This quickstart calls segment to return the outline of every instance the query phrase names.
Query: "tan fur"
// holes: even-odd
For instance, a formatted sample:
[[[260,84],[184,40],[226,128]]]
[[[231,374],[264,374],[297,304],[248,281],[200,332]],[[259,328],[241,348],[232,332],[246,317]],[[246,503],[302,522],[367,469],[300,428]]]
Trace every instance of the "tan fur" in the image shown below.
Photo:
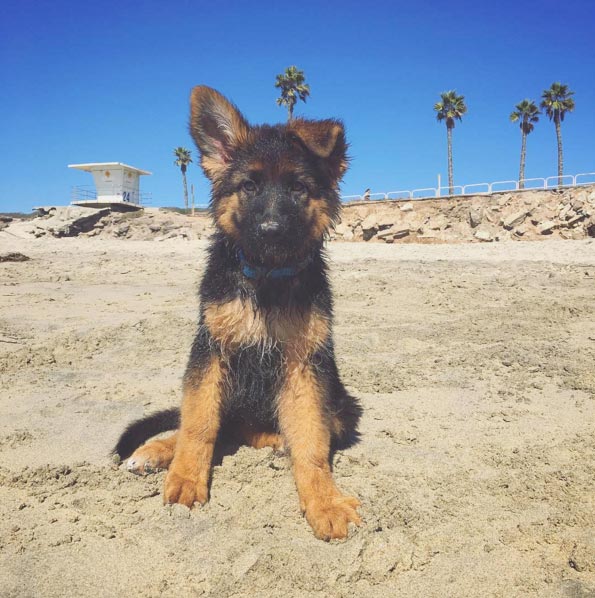
[[[201,158],[201,165],[207,176],[212,180],[216,179],[225,169],[225,164],[222,164],[221,161],[209,157],[204,154]]]
[[[360,502],[355,498],[342,495],[334,483],[329,465],[330,441],[330,425],[322,410],[321,391],[311,366],[300,361],[289,360],[287,364],[286,381],[280,397],[279,408],[279,421],[283,434],[291,453],[294,475],[300,502],[300,506],[317,537],[325,540],[347,537],[349,523],[360,524],[361,520],[356,510]]]
[[[167,437],[152,441],[138,448],[130,458],[129,463],[135,463],[131,467],[130,465],[129,470],[137,474],[146,474],[158,469],[164,469],[168,468],[173,458],[177,440],[178,433],[177,432]]]
[[[242,299],[238,297],[226,303],[207,305],[204,310],[204,320],[213,338],[217,340],[225,350],[232,350],[241,346],[248,346],[261,344],[280,345],[286,355],[291,358],[305,357],[309,356],[324,344],[330,332],[330,321],[315,310],[304,311],[295,309],[290,311],[275,309],[265,312],[256,309],[250,299]]]
[[[231,237],[235,239],[239,239],[240,234],[234,221],[234,216],[237,217],[240,212],[240,199],[237,193],[223,198],[221,198],[217,204],[215,212],[215,219],[223,230]]]
[[[306,209],[306,213],[310,222],[310,237],[314,240],[321,240],[325,234],[329,229],[331,225],[331,219],[328,213],[328,203],[323,199],[310,198]]]
[[[284,445],[281,435],[273,432],[260,430],[248,424],[239,424],[237,431],[240,439],[247,445],[258,449],[266,447],[270,447],[276,450],[280,450],[283,449]]]
[[[319,156],[324,158],[328,158],[336,146],[337,140],[342,131],[342,127],[336,123],[331,121],[307,121],[300,119],[295,119],[289,123],[289,127],[299,136],[307,147]]]
[[[248,142],[250,135],[250,129],[248,124],[234,106],[223,96],[219,92],[204,86],[197,86],[191,91],[190,106],[190,130],[197,141],[200,128],[200,119],[202,115],[208,112],[218,130],[224,133],[229,147],[236,148]],[[226,168],[228,157],[222,147],[210,146],[203,154],[200,162],[210,180],[216,180]]]
[[[166,478],[164,494],[164,503],[180,503],[190,507],[196,501],[204,504],[208,499],[208,485],[214,448],[220,426],[221,389],[225,375],[225,367],[217,356],[213,356],[207,369],[203,372],[192,370],[191,375],[185,379],[181,416],[181,423],[174,456]]]

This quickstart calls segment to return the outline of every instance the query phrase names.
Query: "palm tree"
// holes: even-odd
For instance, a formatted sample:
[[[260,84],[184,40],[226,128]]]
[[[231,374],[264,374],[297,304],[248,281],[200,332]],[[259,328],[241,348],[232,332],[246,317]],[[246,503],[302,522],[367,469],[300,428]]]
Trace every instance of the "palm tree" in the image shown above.
[[[454,195],[453,171],[452,160],[452,130],[455,126],[455,120],[461,121],[463,116],[467,111],[467,107],[464,100],[464,96],[458,96],[455,90],[451,90],[440,94],[441,100],[434,105],[438,122],[445,121],[447,130],[448,162],[449,195]]]
[[[515,110],[510,114],[510,121],[515,122],[520,121],[520,127],[522,134],[522,140],[520,164],[519,177],[519,188],[524,189],[526,148],[526,143],[527,135],[534,130],[534,123],[538,123],[540,111],[533,100],[525,99],[515,106]]]
[[[550,120],[553,120],[556,130],[558,150],[558,184],[560,187],[563,183],[562,179],[563,175],[563,153],[561,131],[561,123],[564,119],[565,114],[574,110],[575,104],[571,96],[575,93],[569,90],[568,86],[559,82],[554,82],[549,89],[544,90],[542,94],[542,101],[540,105],[545,111]]]
[[[295,66],[289,66],[283,74],[278,74],[276,77],[275,87],[281,89],[281,96],[275,101],[279,106],[283,105],[287,106],[288,114],[288,120],[292,120],[294,107],[298,99],[306,103],[306,99],[310,94],[310,89],[309,85],[305,84],[305,79],[304,72],[300,70]]]
[[[188,193],[186,175],[187,166],[192,162],[191,155],[191,151],[183,147],[178,147],[174,149],[174,155],[176,159],[173,164],[180,168],[182,174],[183,180],[184,195],[185,209],[188,210]]]

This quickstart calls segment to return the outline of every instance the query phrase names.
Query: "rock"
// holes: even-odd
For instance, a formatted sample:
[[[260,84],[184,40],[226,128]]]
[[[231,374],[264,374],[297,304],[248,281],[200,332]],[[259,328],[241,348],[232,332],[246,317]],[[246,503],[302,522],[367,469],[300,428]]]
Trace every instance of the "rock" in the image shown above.
[[[378,223],[376,214],[372,213],[367,216],[364,219],[361,223],[361,227],[364,233],[369,233],[370,231],[374,231],[378,229]]]
[[[393,228],[389,229],[383,230],[377,233],[376,237],[379,239],[386,239],[394,236],[394,233],[392,229]]]
[[[471,208],[469,211],[469,223],[472,228],[476,228],[482,222],[483,216],[483,209],[477,209]]]
[[[343,236],[343,240],[348,241],[352,241],[354,238],[354,234],[351,228],[347,227],[347,229],[344,234]]]
[[[491,234],[487,231],[483,229],[479,229],[481,230],[476,231],[474,235],[474,237],[480,241],[485,242],[492,242],[493,238]]]
[[[483,214],[485,218],[489,223],[494,224],[496,223],[498,219],[497,215],[493,213],[494,208],[490,209],[488,209],[484,210],[484,214]]]
[[[527,215],[527,211],[524,210],[519,212],[514,213],[503,219],[502,223],[505,228],[509,230],[523,222]]]
[[[75,206],[48,208],[47,211],[50,217],[39,218],[34,221],[36,227],[57,237],[69,237],[76,236],[81,233],[88,232],[93,228],[100,219],[110,213],[109,208],[98,209]]]
[[[565,219],[568,213],[572,209],[570,204],[567,204],[561,209],[559,213],[559,217],[561,220]]]
[[[380,215],[377,220],[377,225],[379,230],[384,230],[393,226],[396,219],[394,214],[388,214]]]
[[[151,232],[156,233],[160,232],[162,227],[158,224],[150,224],[149,227],[148,227]]]
[[[130,229],[130,225],[128,224],[123,224],[114,229],[114,234],[119,237],[124,236],[128,233]]]
[[[587,214],[578,214],[568,220],[565,224],[570,227],[571,226],[573,226],[587,217]]]
[[[547,234],[551,234],[553,231],[557,226],[557,224],[553,221],[551,220],[547,220],[538,225],[538,229],[539,233],[543,235]]]
[[[0,254],[0,262],[20,262],[29,261],[31,258],[28,256],[18,252],[8,252],[10,253]]]
[[[411,202],[407,202],[400,207],[400,210],[403,212],[413,211],[413,205]]]
[[[431,230],[441,230],[445,228],[449,224],[445,216],[440,214],[430,220],[427,227]]]
[[[394,238],[397,239],[405,237],[409,235],[410,233],[410,229],[408,228],[395,228],[394,231]]]
[[[497,200],[497,204],[501,207],[507,204],[513,196],[509,193],[506,193],[498,198]]]

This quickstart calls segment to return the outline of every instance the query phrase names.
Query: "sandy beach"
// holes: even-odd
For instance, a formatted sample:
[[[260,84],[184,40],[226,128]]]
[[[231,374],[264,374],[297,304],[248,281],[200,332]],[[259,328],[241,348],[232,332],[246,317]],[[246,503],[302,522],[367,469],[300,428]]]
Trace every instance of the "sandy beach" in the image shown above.
[[[164,472],[137,478],[110,460],[110,451],[125,425],[141,415],[180,403],[181,378],[195,329],[198,307],[196,287],[204,265],[205,241],[126,241],[103,239],[16,239],[0,233],[0,254],[15,250],[32,258],[28,261],[0,263],[0,589],[0,597],[124,596],[131,597],[426,597],[595,597],[595,240],[443,245],[332,243],[330,252],[336,307],[335,341],[342,378],[364,406],[360,443],[333,456],[337,485],[361,499],[364,524],[342,542],[317,541],[301,515],[287,457],[268,449],[227,451],[214,466],[210,503],[203,508],[163,507],[161,495]]]

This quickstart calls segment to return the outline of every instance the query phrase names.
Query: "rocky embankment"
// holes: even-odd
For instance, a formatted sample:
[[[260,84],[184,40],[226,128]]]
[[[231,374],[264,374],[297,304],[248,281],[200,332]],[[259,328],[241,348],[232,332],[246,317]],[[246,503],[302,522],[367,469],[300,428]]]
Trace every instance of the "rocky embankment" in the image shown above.
[[[0,216],[0,232],[20,238],[41,237],[93,237],[138,240],[151,240],[162,241],[168,239],[194,240],[208,237],[214,231],[209,215],[203,212],[192,217],[172,211],[152,208],[129,212],[112,211],[108,208],[98,209],[74,206],[39,208],[37,217],[25,220],[12,219]]]
[[[579,239],[595,236],[595,185],[564,190],[530,191],[473,196],[463,198],[422,200],[358,202],[344,207],[341,223],[336,226],[334,238],[346,241],[378,241],[387,243],[410,242],[424,243],[520,240],[532,240],[548,238]]]
[[[419,243],[466,242],[484,242],[510,240],[533,240],[550,238],[579,239],[595,236],[595,184],[586,187],[558,190],[499,193],[450,199],[360,202],[345,205],[341,221],[332,233],[330,238],[345,241],[366,241],[390,243],[408,242]],[[118,212],[105,208],[99,209],[68,206],[39,208],[37,217],[24,220],[0,215],[0,235],[20,238],[43,237],[89,237],[161,241],[169,239],[192,240],[206,238],[214,231],[210,217],[205,211],[190,217],[170,210],[150,208],[133,212]]]

